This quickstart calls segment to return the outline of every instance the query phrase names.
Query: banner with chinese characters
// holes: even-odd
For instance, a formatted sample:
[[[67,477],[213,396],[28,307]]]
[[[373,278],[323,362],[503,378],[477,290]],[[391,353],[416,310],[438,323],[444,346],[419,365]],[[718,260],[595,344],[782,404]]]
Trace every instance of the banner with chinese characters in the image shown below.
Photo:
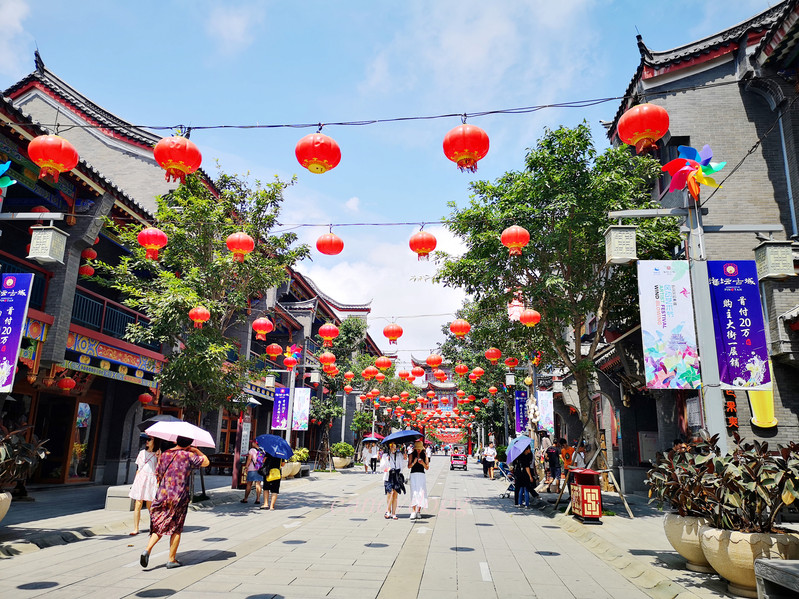
[[[646,380],[647,387],[654,389],[699,389],[701,382],[688,261],[664,260],[660,261],[638,261],[639,298]]]
[[[522,433],[526,431],[528,426],[527,401],[528,395],[527,390],[515,390],[515,413],[516,417],[515,421],[516,425],[515,429],[517,433]]]
[[[275,389],[272,419],[272,423],[271,428],[275,430],[285,430],[287,426],[289,397],[290,388],[282,387]]]
[[[551,438],[554,437],[554,409],[553,400],[554,396],[552,391],[539,391],[537,392],[538,398],[538,403],[540,416],[538,424],[538,430],[545,430],[549,432]]]
[[[303,431],[308,430],[310,403],[311,389],[305,387],[295,388],[294,395],[294,400],[292,414],[292,430],[298,430]]]
[[[708,261],[708,273],[721,387],[725,389],[745,388],[749,390],[767,390],[772,388],[765,328],[761,306],[756,261],[737,261]]]
[[[34,275],[29,273],[15,273],[11,274],[3,273],[0,277],[1,284],[0,289],[0,392],[8,394],[12,391],[18,358],[27,314]]]

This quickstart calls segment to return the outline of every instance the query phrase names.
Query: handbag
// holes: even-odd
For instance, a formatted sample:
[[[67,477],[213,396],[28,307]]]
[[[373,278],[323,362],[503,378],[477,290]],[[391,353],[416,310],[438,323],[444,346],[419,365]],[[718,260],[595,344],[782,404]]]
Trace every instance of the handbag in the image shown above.
[[[271,468],[268,473],[268,474],[265,481],[270,482],[281,479],[281,473],[280,469],[276,468]]]

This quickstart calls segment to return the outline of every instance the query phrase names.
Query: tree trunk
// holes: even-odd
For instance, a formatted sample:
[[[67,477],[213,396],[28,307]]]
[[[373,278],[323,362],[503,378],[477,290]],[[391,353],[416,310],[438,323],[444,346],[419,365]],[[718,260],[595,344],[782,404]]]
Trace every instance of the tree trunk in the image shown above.
[[[581,437],[586,439],[591,445],[591,449],[597,450],[599,446],[599,438],[593,414],[593,403],[590,394],[588,385],[589,375],[582,371],[575,373],[575,378],[580,406],[580,413],[583,429]],[[582,440],[578,438],[578,443]]]

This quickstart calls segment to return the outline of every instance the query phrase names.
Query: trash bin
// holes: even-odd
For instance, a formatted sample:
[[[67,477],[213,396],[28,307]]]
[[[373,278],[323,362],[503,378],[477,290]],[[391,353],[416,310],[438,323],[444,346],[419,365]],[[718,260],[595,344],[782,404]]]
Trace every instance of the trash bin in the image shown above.
[[[574,482],[571,489],[572,503],[572,510],[575,517],[586,523],[601,524],[602,506],[600,482],[599,477],[600,473],[589,469],[578,469],[571,470],[574,475]]]

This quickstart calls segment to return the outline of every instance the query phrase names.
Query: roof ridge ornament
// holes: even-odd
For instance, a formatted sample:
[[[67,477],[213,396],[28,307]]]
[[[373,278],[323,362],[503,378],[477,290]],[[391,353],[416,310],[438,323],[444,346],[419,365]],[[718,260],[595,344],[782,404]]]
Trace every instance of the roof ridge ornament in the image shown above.
[[[45,75],[45,66],[37,46],[34,52],[34,60],[36,71],[41,75]]]

